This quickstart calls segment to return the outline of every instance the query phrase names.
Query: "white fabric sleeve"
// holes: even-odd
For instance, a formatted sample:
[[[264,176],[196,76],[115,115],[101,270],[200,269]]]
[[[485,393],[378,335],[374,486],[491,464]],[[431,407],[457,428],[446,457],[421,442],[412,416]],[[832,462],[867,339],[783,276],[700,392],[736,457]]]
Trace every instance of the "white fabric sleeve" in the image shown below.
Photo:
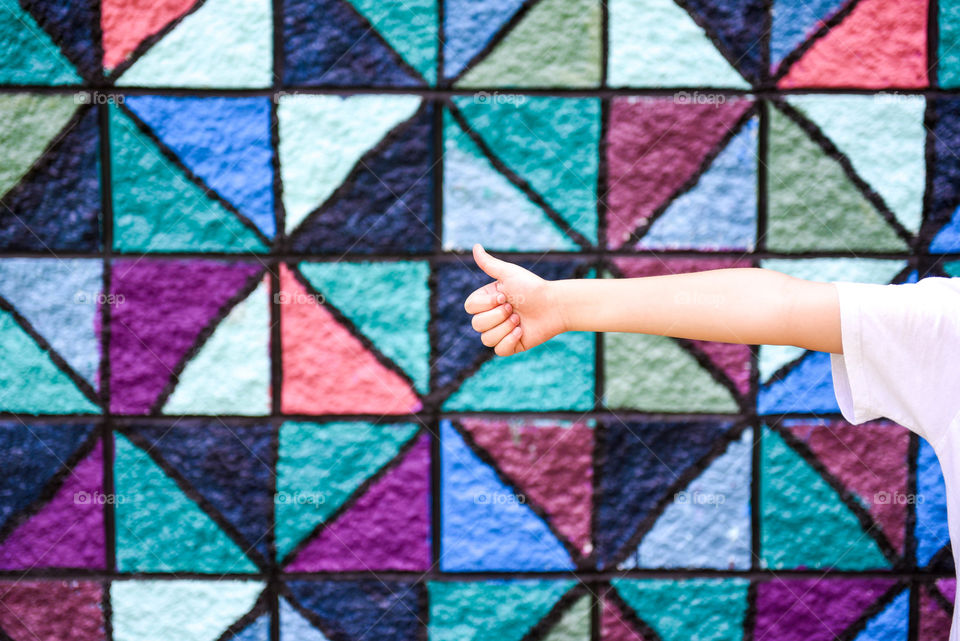
[[[853,425],[873,419],[886,417],[923,436],[935,446],[953,418],[955,376],[950,374],[960,363],[960,312],[957,282],[944,277],[929,277],[914,283],[884,285],[846,282],[835,282],[840,305],[842,354],[831,354],[831,367],[835,394],[843,417]]]

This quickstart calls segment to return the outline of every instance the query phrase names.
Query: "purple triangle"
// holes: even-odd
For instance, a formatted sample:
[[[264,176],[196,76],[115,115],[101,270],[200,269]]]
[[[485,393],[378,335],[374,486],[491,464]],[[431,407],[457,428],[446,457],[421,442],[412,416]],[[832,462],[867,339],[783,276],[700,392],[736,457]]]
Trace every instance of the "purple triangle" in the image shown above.
[[[424,433],[400,462],[376,482],[342,515],[322,530],[320,534],[307,545],[287,568],[291,571],[312,571],[425,570],[430,566],[429,485],[429,437]]]
[[[176,368],[204,330],[261,268],[260,263],[234,263],[206,260],[160,260],[139,259],[118,261],[112,266],[111,355],[111,408],[113,412],[123,414],[148,414],[170,380]]]
[[[92,452],[73,468],[51,500],[32,517],[13,531],[0,545],[0,569],[7,570],[40,567],[105,569],[105,545],[102,501],[97,499],[103,497],[103,467],[102,444],[98,441]]]

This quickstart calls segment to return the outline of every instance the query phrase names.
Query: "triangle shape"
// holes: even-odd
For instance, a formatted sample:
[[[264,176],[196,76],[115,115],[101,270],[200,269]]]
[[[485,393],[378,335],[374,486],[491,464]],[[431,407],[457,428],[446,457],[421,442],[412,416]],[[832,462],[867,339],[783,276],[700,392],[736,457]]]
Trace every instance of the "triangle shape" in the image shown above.
[[[441,546],[444,552],[440,560],[441,571],[558,571],[575,569],[568,553],[541,518],[516,494],[517,490],[504,484],[498,477],[466,444],[450,422],[445,420],[441,422],[442,472]]]
[[[0,164],[0,196],[5,196],[28,172],[45,151],[66,134],[63,130],[77,111],[77,105],[71,96],[18,93],[0,96],[0,110],[5,114],[3,126],[0,130],[0,145],[5,150]]]
[[[18,85],[51,85],[78,84],[83,82],[73,66],[64,56],[48,34],[39,26],[34,18],[17,1],[0,5],[0,31],[3,35],[5,45],[0,58],[0,83]]]
[[[870,618],[862,632],[855,637],[855,641],[886,641],[892,639],[907,639],[909,624],[909,590],[904,590],[889,604],[881,611]]]
[[[775,71],[786,56],[801,45],[846,4],[848,0],[775,0],[772,7],[772,28],[770,42],[771,72]]]
[[[523,0],[444,0],[444,32],[445,36],[444,49],[444,72],[447,78],[458,76],[470,61],[485,49],[487,45],[524,5]]]
[[[768,5],[761,0],[737,0],[721,3],[717,3],[712,0],[687,0],[686,7],[700,23],[709,27],[719,46],[723,48],[745,78],[754,83],[760,83],[765,75],[763,43],[767,27]]]
[[[101,0],[101,21],[103,56],[103,67],[110,72],[123,62],[148,38],[153,36],[184,15],[197,4],[197,0],[170,0],[163,3],[155,3],[143,0],[133,3],[128,0]]]
[[[762,508],[761,513],[761,547],[763,564],[771,569],[800,568],[834,568],[844,570],[860,570],[890,567],[873,539],[866,535],[858,519],[842,501],[833,488],[796,452],[786,444],[778,433],[768,429],[763,433],[761,481]],[[797,487],[804,488],[803,492],[796,492]]]
[[[43,568],[65,568],[106,569],[103,506],[92,498],[103,495],[103,471],[102,444],[98,441],[92,452],[72,468],[51,499],[33,515],[0,542],[0,569],[9,570]]]
[[[33,581],[21,579],[15,582],[6,582],[3,586],[3,606],[0,610],[0,627],[5,638],[17,641],[62,641],[67,638],[79,641],[91,641],[104,638],[105,625],[102,603],[104,598],[102,585],[98,582],[78,580],[37,580]]]
[[[616,603],[611,598],[603,598],[602,603],[602,608],[600,625],[601,629],[600,636],[601,641],[655,641],[652,639],[648,639],[638,632],[632,629],[627,621],[627,617]]]
[[[258,264],[207,260],[154,260],[139,258],[115,261],[112,272],[112,294],[124,303],[114,305],[111,315],[111,405],[114,412],[128,414],[149,414],[181,362],[186,357],[206,329],[224,316],[235,298],[241,294],[262,267]]]
[[[401,449],[417,432],[417,425],[410,423],[383,426],[370,423],[338,422],[319,424],[287,422],[281,427],[279,435],[279,453],[277,465],[276,544],[278,558],[284,559],[298,543],[335,513],[346,500],[364,483],[397,456]],[[293,500],[299,496],[312,500]]]
[[[280,639],[302,641],[329,641],[326,636],[314,627],[284,598],[280,596],[279,603],[280,633]]]
[[[914,0],[862,0],[840,23],[812,45],[802,58],[792,65],[777,85],[782,88],[813,86],[817,87],[900,88],[923,88],[928,86],[927,59],[927,3]]]
[[[662,412],[679,412],[698,411],[719,413],[739,411],[739,405],[729,390],[699,365],[692,355],[671,338],[663,336],[615,332],[603,334],[605,373],[604,405],[610,408],[639,409]]]
[[[72,2],[68,5],[51,4],[42,0],[20,0],[21,6],[31,13],[36,20],[50,36],[51,40],[56,43],[55,48],[68,58],[86,79],[95,79],[99,70],[99,61],[95,44],[99,39],[99,2],[95,0],[84,0]]]
[[[323,296],[346,317],[385,355],[401,367],[413,380],[420,393],[428,392],[429,361],[429,265],[426,261],[394,262],[338,262],[300,263],[298,269]],[[365,292],[363,296],[356,296],[359,291]]]
[[[147,136],[118,107],[111,107],[111,157],[115,232],[114,249],[125,252],[168,251],[208,251],[237,252],[264,251],[266,247],[258,235],[199,186],[187,178],[176,165],[151,143]]]
[[[770,200],[767,237],[770,250],[795,252],[811,250],[827,250],[850,251],[860,249],[902,251],[909,249],[906,244],[888,225],[882,216],[851,181],[837,161],[830,157],[790,118],[777,109],[771,109],[769,196]]]
[[[595,98],[528,97],[523,101],[480,101],[471,96],[454,96],[453,102],[472,128],[499,157],[503,163],[529,184],[570,226],[593,243],[597,237],[597,186],[600,128],[600,101]]]
[[[678,196],[652,224],[637,246],[644,249],[753,250],[756,234],[758,118],[751,118],[719,154],[690,190]]]
[[[929,251],[934,252],[944,252],[946,253],[956,251],[957,247],[960,247],[960,207],[958,207],[950,217],[949,222],[937,231],[929,246]]]
[[[436,84],[437,40],[437,3],[431,0],[350,0],[352,5],[375,27],[392,48],[430,84]]]
[[[840,413],[835,395],[829,353],[823,352],[807,351],[805,355],[784,377],[761,385],[758,391],[758,412],[762,414],[773,414],[797,412],[806,413]]]
[[[926,102],[923,96],[899,96],[894,99],[885,99],[881,96],[850,95],[823,96],[792,96],[788,101],[814,122],[850,161],[857,174],[878,193],[903,226],[913,233],[918,232],[921,222],[926,169],[925,151],[926,131],[924,124]]]
[[[772,375],[784,366],[791,362],[795,361],[808,352],[800,347],[789,345],[761,345],[759,351],[758,365],[759,375],[759,380],[760,384],[769,382]]]
[[[256,88],[271,86],[273,77],[273,27],[272,4],[267,0],[206,0],[197,10],[185,16],[172,31],[140,57],[116,80],[119,86],[130,86]]]
[[[270,614],[263,614],[252,623],[234,636],[230,637],[234,641],[270,641]]]
[[[275,232],[271,138],[271,101],[265,97],[195,97],[129,96],[124,101],[125,106],[150,127],[160,140],[177,155],[183,164],[252,221],[265,236],[272,237]]]
[[[939,551],[950,543],[945,483],[943,473],[937,456],[930,443],[921,437],[917,457],[916,491],[918,496],[924,496],[924,501],[917,503],[915,532],[916,542],[916,556],[918,565],[922,567],[929,565]]]
[[[445,144],[444,167],[444,207],[443,240],[445,249],[467,249],[477,242],[492,250],[551,250],[576,251],[580,248],[521,190],[496,169],[477,146],[445,110],[444,133]]]
[[[734,128],[752,104],[745,99],[731,99],[721,104],[680,104],[675,99],[631,97],[611,101],[606,154],[608,170],[607,185],[608,225],[606,243],[614,250],[629,241],[632,234],[695,176],[708,157]]]
[[[430,553],[429,437],[425,434],[420,436],[410,450],[343,513],[325,527],[318,536],[300,551],[286,570],[294,572],[333,572],[383,570],[410,571],[425,571],[431,566]]]
[[[812,641],[831,641],[839,637],[852,625],[889,589],[894,586],[894,581],[883,579],[824,579],[820,577],[811,579],[793,579],[777,578],[757,585],[755,639],[802,639]]]
[[[543,637],[544,641],[590,641],[591,607],[591,600],[589,595],[583,595],[568,608],[547,635]]]
[[[333,196],[356,163],[396,127],[413,116],[422,102],[418,97],[401,95],[358,95],[345,98],[333,95],[295,95],[281,97],[278,109],[280,128],[279,152],[283,185],[283,200],[286,210],[286,231],[291,232],[314,210]]]
[[[391,414],[404,414],[418,411],[422,405],[415,392],[404,378],[383,364],[323,306],[302,285],[289,267],[281,265],[280,275],[281,291],[283,387],[282,398],[283,412],[293,414],[362,413]]]
[[[601,434],[607,456],[600,462],[595,533],[599,568],[606,568],[614,563],[624,547],[664,500],[679,477],[705,457],[730,428],[730,423],[706,422],[641,422],[616,420],[606,424]],[[684,436],[682,440],[676,437],[681,430]]]
[[[0,297],[16,303],[16,310],[50,345],[66,362],[75,371],[93,386],[97,387],[100,361],[100,340],[98,334],[100,310],[97,299],[102,287],[102,261],[98,259],[40,258],[9,258],[0,260]]]
[[[442,409],[453,411],[489,410],[517,411],[530,410],[592,410],[595,398],[595,348],[594,335],[589,332],[566,332],[533,348],[508,357],[495,356],[487,360],[444,401]]]
[[[259,581],[234,581],[226,580],[208,581],[169,579],[116,581],[110,585],[110,601],[112,606],[114,635],[116,639],[142,638],[144,630],[162,630],[178,641],[217,641],[227,628],[252,609],[265,586]]]
[[[431,631],[437,641],[459,641],[467,637],[475,641],[519,641],[527,636],[530,630],[552,610],[556,603],[576,582],[568,580],[512,579],[508,581],[500,580],[476,581],[433,581],[428,584],[429,594]]]
[[[267,556],[267,537],[273,505],[269,490],[273,477],[272,429],[265,426],[240,425],[228,426],[221,422],[212,422],[200,430],[191,425],[132,427],[131,432],[150,443],[150,448],[173,468],[243,536],[248,546]]]
[[[562,421],[538,422],[463,418],[459,422],[476,444],[484,450],[499,469],[516,483],[518,491],[545,511],[555,529],[563,535],[585,556],[593,549],[590,538],[590,517],[592,510],[592,472],[593,430],[589,424]]]
[[[957,582],[955,578],[944,578],[937,581],[936,584],[938,590],[949,602],[953,603],[956,598],[956,592]]]
[[[682,7],[673,0],[611,0],[609,7],[610,18],[609,39],[608,84],[613,87],[646,86],[662,87],[693,86],[729,87],[746,89],[750,86],[723,55],[718,51],[710,38]]]
[[[186,571],[214,573],[258,572],[257,568],[238,547],[193,500],[187,497],[174,480],[167,476],[145,452],[136,447],[123,435],[117,434],[115,468],[117,493],[132,498],[129,502],[118,502],[116,509],[117,568],[122,572],[171,572]]]
[[[714,568],[720,570],[748,570],[751,565],[750,532],[750,485],[753,432],[747,428],[739,440],[731,442],[725,453],[716,459],[668,505],[637,549],[635,563],[621,564],[621,567],[665,568]]]
[[[162,408],[163,414],[216,414],[269,415],[271,408],[270,316],[269,277],[265,278],[248,297],[234,306],[179,375],[177,385]]]
[[[708,358],[711,363],[725,374],[734,385],[737,391],[741,396],[745,397],[749,394],[752,374],[752,353],[749,345],[708,341],[692,341],[693,345]]]
[[[919,627],[918,641],[937,641],[943,638],[945,631],[950,630],[952,626],[951,615],[929,594],[928,590],[917,587],[920,592]]]
[[[601,39],[601,5],[594,0],[538,0],[485,58],[473,67],[455,85],[459,87],[519,86],[570,87],[596,87],[600,85],[602,52]],[[564,33],[563,39],[555,37],[558,32]]]

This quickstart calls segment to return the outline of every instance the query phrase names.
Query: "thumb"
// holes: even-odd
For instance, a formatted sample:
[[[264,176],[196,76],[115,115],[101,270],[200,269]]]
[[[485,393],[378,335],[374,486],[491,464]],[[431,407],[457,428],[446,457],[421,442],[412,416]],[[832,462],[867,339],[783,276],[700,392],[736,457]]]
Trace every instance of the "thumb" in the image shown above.
[[[502,279],[508,275],[514,266],[514,264],[499,259],[487,253],[478,242],[473,247],[473,253],[474,259],[477,264],[487,275],[496,280]]]

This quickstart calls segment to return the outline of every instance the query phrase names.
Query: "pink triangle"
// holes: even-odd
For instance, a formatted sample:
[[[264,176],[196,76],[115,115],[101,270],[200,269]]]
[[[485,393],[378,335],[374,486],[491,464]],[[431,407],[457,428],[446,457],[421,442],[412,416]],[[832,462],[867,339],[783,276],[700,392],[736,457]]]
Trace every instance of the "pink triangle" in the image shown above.
[[[282,265],[280,273],[282,303],[282,347],[283,379],[282,412],[296,414],[352,413],[403,414],[419,411],[421,404],[416,394],[405,380],[380,362],[310,294],[286,265]]]
[[[944,641],[949,633],[951,624],[951,617],[927,591],[927,588],[919,588],[921,593],[920,606],[920,620],[918,641]]]
[[[956,598],[956,584],[957,582],[955,578],[945,578],[937,581],[936,585],[939,590],[949,602],[954,603]]]
[[[842,421],[814,421],[801,423],[789,423],[789,431],[804,442],[832,474],[859,496],[896,550],[902,555],[906,528],[907,496],[907,452],[909,444],[909,431],[888,421],[876,421],[854,426]]]
[[[591,490],[592,468],[593,430],[584,423],[573,423],[570,427],[522,421],[464,419],[460,422],[478,445],[489,453],[499,468],[518,484],[518,489],[546,511],[552,524],[585,555],[590,553]]]
[[[627,622],[624,614],[614,601],[604,598],[601,618],[601,641],[646,641],[643,636],[631,628]]]
[[[147,38],[157,33],[174,20],[185,14],[190,8],[197,4],[197,0],[101,0],[101,23],[104,54],[103,66],[110,71],[122,62]]]
[[[840,24],[814,43],[802,58],[790,67],[789,72],[778,82],[781,88],[804,87],[919,88],[928,86],[927,35],[927,0],[862,0]]]
[[[710,360],[730,378],[741,395],[746,395],[749,390],[751,370],[751,355],[750,346],[733,343],[724,343],[708,341],[693,341],[694,345],[707,355]]]
[[[92,452],[73,468],[51,500],[29,519],[13,531],[0,545],[0,569],[25,569],[40,567],[105,569],[102,474],[103,470],[102,446],[99,440]]]
[[[291,571],[330,571],[334,572],[379,570],[420,571],[427,570],[430,565],[429,437],[423,434],[399,463],[378,480],[343,514],[329,525],[301,551],[287,569]]]
[[[0,628],[14,641],[101,641],[105,638],[105,628],[102,608],[103,590],[99,583],[71,580],[58,581],[23,581],[12,584],[0,585]]]
[[[706,158],[732,130],[752,103],[744,99],[729,99],[723,103],[702,104],[698,103],[682,104],[673,98],[630,98],[613,99],[610,111],[607,145],[608,174],[606,200],[608,207],[607,246],[614,249],[623,245],[634,230],[693,177]]]

